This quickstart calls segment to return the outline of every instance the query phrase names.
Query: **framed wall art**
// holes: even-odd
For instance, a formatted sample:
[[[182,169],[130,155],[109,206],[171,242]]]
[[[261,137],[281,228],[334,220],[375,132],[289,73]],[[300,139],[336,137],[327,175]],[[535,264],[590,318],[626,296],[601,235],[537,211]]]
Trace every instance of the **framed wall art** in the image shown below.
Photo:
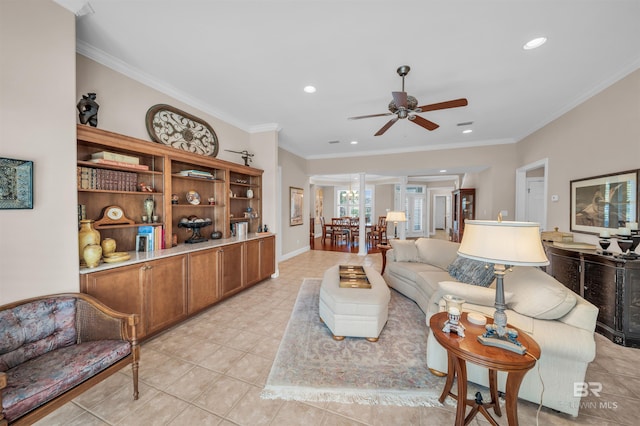
[[[290,226],[295,226],[303,224],[303,198],[304,192],[302,188],[290,187]]]
[[[5,158],[0,158],[0,209],[33,209],[33,162],[21,160]]]
[[[624,227],[627,222],[638,222],[638,169],[616,173],[575,180],[570,181],[570,231],[593,234],[599,234],[605,231],[617,230],[618,227]]]

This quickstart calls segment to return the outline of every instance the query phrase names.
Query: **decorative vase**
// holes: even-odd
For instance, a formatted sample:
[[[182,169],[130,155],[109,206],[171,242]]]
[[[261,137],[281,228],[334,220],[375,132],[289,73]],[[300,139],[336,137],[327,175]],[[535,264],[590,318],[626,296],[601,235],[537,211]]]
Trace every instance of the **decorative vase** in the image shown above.
[[[147,198],[144,202],[144,211],[148,221],[152,221],[153,213],[155,205],[155,201],[151,198]]]
[[[102,247],[98,244],[89,244],[84,247],[83,252],[83,258],[85,263],[88,268],[93,268],[99,265],[102,255]]]
[[[247,189],[247,190],[246,194],[247,198],[253,198],[254,194],[252,189]]]
[[[102,249],[102,255],[105,255],[113,253],[116,251],[116,240],[111,238],[106,238],[102,241],[101,245]]]
[[[100,235],[99,231],[93,228],[93,224],[94,220],[80,220],[80,228],[78,236],[79,248],[79,258],[81,265],[83,262],[83,253],[84,247],[90,244],[100,245]]]

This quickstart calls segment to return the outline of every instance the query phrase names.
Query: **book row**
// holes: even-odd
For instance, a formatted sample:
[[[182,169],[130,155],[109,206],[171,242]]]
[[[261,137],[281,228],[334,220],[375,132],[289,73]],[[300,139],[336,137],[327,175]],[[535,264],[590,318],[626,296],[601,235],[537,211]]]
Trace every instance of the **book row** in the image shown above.
[[[110,190],[115,191],[130,191],[134,192],[138,190],[137,174],[133,172],[128,172],[112,170],[92,168],[77,166],[77,175],[78,189]]]

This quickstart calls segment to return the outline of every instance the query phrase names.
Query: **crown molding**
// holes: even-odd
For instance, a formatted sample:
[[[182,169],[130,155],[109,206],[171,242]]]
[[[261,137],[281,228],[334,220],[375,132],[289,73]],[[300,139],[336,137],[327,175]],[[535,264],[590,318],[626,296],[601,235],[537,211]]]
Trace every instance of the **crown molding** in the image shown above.
[[[152,88],[201,111],[240,129],[251,134],[251,129],[248,125],[233,117],[223,113],[215,109],[210,105],[200,99],[196,98],[185,93],[161,80],[154,77],[91,45],[81,40],[76,39],[76,51],[80,54],[147,86]]]

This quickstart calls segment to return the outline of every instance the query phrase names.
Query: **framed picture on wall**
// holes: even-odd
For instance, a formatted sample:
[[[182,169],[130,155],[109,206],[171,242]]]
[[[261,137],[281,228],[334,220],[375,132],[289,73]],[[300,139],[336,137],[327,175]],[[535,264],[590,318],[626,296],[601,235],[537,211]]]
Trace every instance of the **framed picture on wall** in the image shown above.
[[[33,162],[29,161],[6,158],[0,158],[0,209],[33,209]]]
[[[304,192],[302,188],[290,187],[290,226],[303,225],[303,192]]]
[[[624,227],[627,222],[638,222],[638,170],[628,171],[570,181],[571,210],[570,227],[571,232],[578,232],[594,234],[600,234],[604,231],[609,231],[612,236],[619,227]]]

